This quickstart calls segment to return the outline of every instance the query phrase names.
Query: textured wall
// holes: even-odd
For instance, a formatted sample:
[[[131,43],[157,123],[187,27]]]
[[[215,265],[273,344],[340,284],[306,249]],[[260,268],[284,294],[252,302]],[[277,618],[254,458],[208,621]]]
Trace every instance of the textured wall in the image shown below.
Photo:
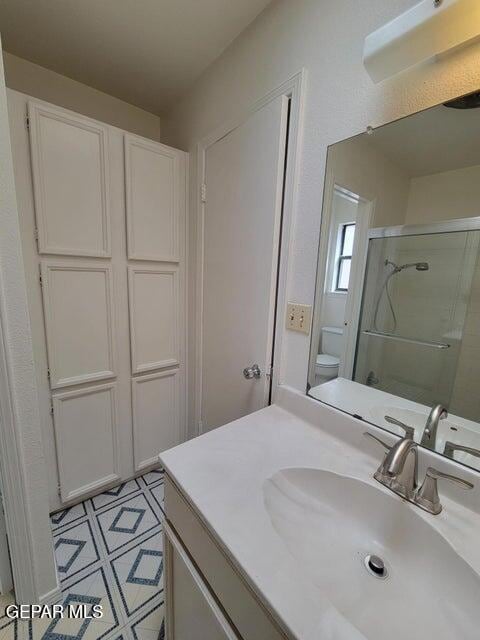
[[[11,376],[10,383],[21,456],[23,460],[23,471],[27,497],[26,510],[35,526],[30,533],[32,541],[38,595],[44,595],[56,588],[57,584],[53,554],[53,543],[50,529],[47,487],[40,426],[40,418],[33,360],[33,352],[27,304],[25,279],[21,247],[11,152],[8,115],[2,63],[0,59],[0,271],[0,294],[2,301],[4,339]]]
[[[275,0],[199,79],[195,86],[162,122],[162,140],[190,151],[197,141],[285,80],[304,66],[308,72],[303,145],[300,169],[298,199],[289,278],[288,298],[308,303],[313,303],[317,250],[326,153],[328,145],[362,131],[369,125],[377,125],[478,88],[480,84],[480,45],[473,45],[437,62],[431,62],[378,85],[373,84],[362,65],[362,50],[365,36],[415,4],[414,0]],[[299,389],[305,389],[310,340],[301,334],[289,332],[283,343],[283,381]],[[191,265],[194,258],[195,209],[191,208]],[[192,153],[191,175],[195,178],[194,158]]]
[[[37,98],[68,109],[139,135],[156,140],[160,139],[160,120],[158,116],[69,78],[4,51],[5,79],[7,87]]]

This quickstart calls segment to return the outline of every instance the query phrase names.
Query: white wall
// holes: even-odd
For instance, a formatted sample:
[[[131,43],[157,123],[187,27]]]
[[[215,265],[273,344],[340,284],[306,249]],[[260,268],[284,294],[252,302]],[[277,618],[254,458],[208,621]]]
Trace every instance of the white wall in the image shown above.
[[[312,304],[314,296],[317,248],[327,145],[365,130],[367,125],[377,125],[479,88],[480,45],[473,45],[435,63],[426,64],[378,85],[373,84],[362,64],[363,41],[366,35],[415,4],[417,0],[371,0],[361,3],[350,0],[275,0],[202,76],[190,92],[172,110],[169,118],[162,118],[162,139],[170,144],[193,151],[197,141],[240,112],[303,67],[308,71],[303,143],[298,188],[297,210],[292,249],[287,297],[294,300]],[[303,390],[306,386],[309,339],[301,334],[289,332],[285,337],[283,359],[283,382]],[[191,208],[191,241],[195,233],[195,208]],[[192,153],[192,184],[195,184],[195,159]],[[195,287],[191,274],[191,293]]]
[[[328,169],[332,174],[335,183],[351,191],[365,200],[375,203],[371,227],[377,227],[404,224],[410,181],[409,175],[396,164],[377,147],[371,143],[369,136],[362,136],[337,144],[330,148],[328,156]]]
[[[406,217],[406,224],[428,223],[446,220],[454,218],[473,217],[480,215],[479,207],[480,199],[480,165],[414,178],[411,181]]]
[[[52,71],[4,51],[4,62],[7,87],[48,102],[69,109],[98,120],[118,127],[127,131],[156,140],[160,140],[160,118],[156,115]],[[122,73],[119,68],[115,73]]]
[[[35,579],[34,589],[39,597],[55,590],[57,585],[53,555],[53,546],[49,518],[47,486],[41,437],[40,418],[33,360],[33,351],[26,295],[26,286],[20,240],[19,225],[12,164],[7,104],[3,74],[3,66],[0,59],[0,276],[0,301],[5,347],[9,371],[11,400],[18,440],[26,498],[25,510],[31,529],[28,533],[32,549]],[[17,487],[19,502],[17,508],[21,510],[21,487]],[[2,451],[3,455],[14,454]],[[25,547],[24,552],[27,557],[28,551]],[[12,516],[7,511],[7,518]]]

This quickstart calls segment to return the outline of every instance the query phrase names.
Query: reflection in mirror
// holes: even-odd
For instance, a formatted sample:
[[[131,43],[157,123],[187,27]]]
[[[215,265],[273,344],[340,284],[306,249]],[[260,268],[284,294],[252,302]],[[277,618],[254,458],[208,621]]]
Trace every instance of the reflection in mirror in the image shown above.
[[[420,444],[480,471],[480,144],[480,109],[454,109],[441,105],[329,147],[319,255],[315,309],[307,392],[313,397],[395,433],[412,437]]]

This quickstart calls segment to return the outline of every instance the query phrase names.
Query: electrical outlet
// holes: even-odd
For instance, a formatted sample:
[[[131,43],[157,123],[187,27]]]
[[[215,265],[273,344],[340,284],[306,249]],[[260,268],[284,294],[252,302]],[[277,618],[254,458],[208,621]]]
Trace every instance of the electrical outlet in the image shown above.
[[[310,331],[312,312],[312,306],[294,303],[287,303],[286,329],[299,332],[309,335]]]

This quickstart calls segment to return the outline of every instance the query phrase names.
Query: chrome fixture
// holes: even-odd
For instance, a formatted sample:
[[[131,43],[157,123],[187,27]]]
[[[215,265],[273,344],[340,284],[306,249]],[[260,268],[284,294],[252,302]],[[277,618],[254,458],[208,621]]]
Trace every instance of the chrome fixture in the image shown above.
[[[473,484],[458,477],[441,472],[431,467],[429,467],[422,485],[415,496],[415,504],[434,515],[438,515],[442,510],[442,506],[439,499],[437,483],[437,479],[445,479],[455,483],[465,489],[474,489]]]
[[[375,479],[398,495],[412,501],[417,486],[418,452],[416,443],[410,438],[402,438],[396,444],[391,447],[380,439],[367,432],[364,434],[378,442],[387,450],[387,455],[374,474]]]
[[[421,441],[422,446],[424,446],[432,450],[436,451],[436,439],[439,421],[448,417],[448,413],[446,409],[443,405],[439,404],[433,407],[428,417]]]
[[[380,303],[385,292],[387,300],[393,319],[393,331],[395,331],[397,327],[397,320],[389,289],[389,284],[392,276],[406,269],[415,267],[417,271],[429,271],[429,262],[419,262],[407,263],[402,265],[398,265],[393,261],[386,259],[384,263],[385,266],[390,266],[392,269],[385,279],[377,299],[376,304],[373,321],[374,330],[379,331],[378,324],[378,316]]]
[[[390,416],[386,415],[385,414],[384,418],[387,422],[396,426],[404,430],[405,434],[405,437],[409,438],[414,440],[415,430],[414,428]]]
[[[367,329],[362,331],[362,334],[376,338],[379,338],[385,340],[390,340],[423,346],[430,347],[438,349],[446,349],[451,347],[451,345],[447,343],[435,341],[431,341],[421,340],[401,336],[397,334],[386,332],[380,331],[376,331]]]
[[[418,454],[417,445],[411,438],[402,438],[393,446],[387,445],[383,440],[366,431],[364,435],[374,440],[383,446],[388,453],[372,477],[398,495],[433,515],[438,515],[443,509],[438,497],[437,479],[446,479],[457,484],[465,489],[472,489],[475,485],[456,476],[444,473],[431,467],[427,469],[426,475],[421,487],[417,489]]]
[[[454,452],[459,451],[464,452],[473,456],[480,458],[480,450],[449,441],[446,441],[444,449],[444,455],[454,460]]]
[[[429,262],[419,262],[407,263],[402,265],[398,265],[392,261],[386,259],[384,265],[393,267],[393,273],[397,273],[405,269],[415,267],[417,271],[429,271]]]
[[[373,386],[378,384],[380,379],[376,376],[374,371],[373,370],[369,372],[369,373],[366,380],[366,385],[369,386]]]
[[[388,577],[388,572],[384,561],[380,557],[373,554],[368,554],[364,559],[364,564],[368,572],[372,575],[377,578],[384,579]]]
[[[260,368],[258,364],[254,364],[250,367],[248,367],[243,370],[243,376],[247,379],[254,379],[252,378],[259,379],[261,376],[261,372]]]

